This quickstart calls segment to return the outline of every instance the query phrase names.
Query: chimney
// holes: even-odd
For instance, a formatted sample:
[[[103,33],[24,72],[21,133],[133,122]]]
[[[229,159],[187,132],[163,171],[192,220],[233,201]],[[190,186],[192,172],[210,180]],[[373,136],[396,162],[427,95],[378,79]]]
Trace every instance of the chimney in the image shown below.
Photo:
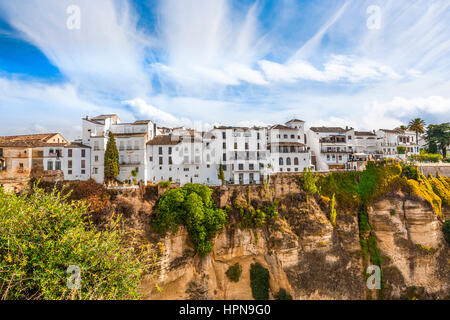
[[[348,131],[348,126],[346,126],[346,130]]]

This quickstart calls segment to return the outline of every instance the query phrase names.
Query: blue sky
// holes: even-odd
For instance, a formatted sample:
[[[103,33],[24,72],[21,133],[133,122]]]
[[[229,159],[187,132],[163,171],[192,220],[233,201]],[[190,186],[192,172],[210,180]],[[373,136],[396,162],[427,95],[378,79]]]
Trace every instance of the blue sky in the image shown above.
[[[36,0],[20,1],[0,0],[0,135],[41,132],[61,132],[70,139],[80,135],[81,117],[105,113],[118,113],[123,120],[150,119],[162,125],[181,125],[204,129],[215,124],[263,125],[283,122],[294,117],[307,121],[307,126],[318,125],[352,126],[358,129],[392,128],[418,116],[430,123],[450,122],[450,1],[398,0],[393,1],[335,0],[320,1],[300,0],[257,1],[245,0]],[[77,5],[80,10],[80,29],[67,29],[67,7]]]

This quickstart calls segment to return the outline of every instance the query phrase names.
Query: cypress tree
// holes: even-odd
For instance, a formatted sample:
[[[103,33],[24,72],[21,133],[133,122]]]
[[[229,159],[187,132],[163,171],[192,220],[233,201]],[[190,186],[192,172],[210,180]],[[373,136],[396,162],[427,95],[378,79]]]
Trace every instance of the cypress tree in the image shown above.
[[[116,143],[114,135],[112,132],[109,132],[109,139],[106,148],[104,158],[104,177],[105,181],[111,181],[115,179],[118,175],[120,171],[119,162],[119,154]]]
[[[225,183],[225,179],[222,163],[220,163],[219,168],[219,173],[218,177],[221,181],[223,186]]]

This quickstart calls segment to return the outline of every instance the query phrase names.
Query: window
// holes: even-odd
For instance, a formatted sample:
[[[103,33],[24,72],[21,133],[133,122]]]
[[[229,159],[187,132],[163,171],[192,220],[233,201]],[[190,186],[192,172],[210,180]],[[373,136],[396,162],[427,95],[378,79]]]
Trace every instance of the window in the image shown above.
[[[68,174],[71,175],[72,175],[72,170],[68,170]]]
[[[72,149],[68,149],[68,157],[72,157],[72,152],[73,154],[72,150],[73,151]]]
[[[85,167],[85,160],[81,160],[81,168],[84,169]]]
[[[98,168],[93,168],[93,172],[94,174],[98,174]]]
[[[330,161],[330,155],[327,155],[327,161]]]
[[[183,170],[184,172],[188,172],[189,170],[189,168],[184,168]]]
[[[245,143],[245,150],[249,150],[249,144],[247,143]]]
[[[86,151],[87,150],[83,149],[81,151],[81,157],[83,157],[83,159],[86,155]]]
[[[72,160],[68,160],[68,168],[71,169],[72,167]]]
[[[284,133],[283,138],[287,139],[285,138],[288,138],[288,136],[289,135],[285,134]]]
[[[47,166],[47,170],[53,170],[53,162],[52,161],[48,161]]]
[[[263,163],[259,163],[259,168],[262,169],[264,168],[264,164]]]
[[[124,143],[124,141],[120,141],[119,144],[119,150],[121,151],[125,150]]]
[[[149,158],[150,163],[151,162],[153,161],[153,157],[151,155]]]
[[[239,170],[243,170],[244,169],[244,165],[242,164],[238,164],[238,168]]]
[[[227,171],[227,166],[226,165],[222,165],[223,171]]]
[[[83,168],[81,171],[81,174],[85,174],[85,170]]]
[[[342,161],[342,155],[339,155],[339,161]]]
[[[294,159],[294,165],[298,165],[299,163],[298,159],[296,156]]]
[[[223,157],[223,161],[226,161],[226,154],[224,152]]]
[[[223,142],[223,149],[226,149],[226,144],[227,143]]]
[[[288,157],[286,160],[286,165],[291,165],[291,158]]]
[[[168,154],[171,155],[172,153],[172,147],[169,147],[168,150]]]
[[[161,155],[163,154],[162,147],[159,147],[158,150],[158,154]]]
[[[61,162],[60,161],[56,161],[55,164],[55,170],[61,170]]]
[[[250,182],[253,182],[254,180],[254,175],[255,174],[251,173],[250,172],[249,177]]]
[[[169,160],[169,165],[172,165],[172,158],[170,155]]]
[[[98,162],[98,158],[99,159],[97,154],[95,157],[95,162]]]
[[[249,170],[254,170],[254,164],[249,164]]]
[[[162,165],[163,163],[163,157],[159,157],[159,165]]]
[[[260,133],[258,131],[257,136],[258,141],[260,138]]]
[[[291,135],[291,137],[290,135],[291,139],[295,139],[295,135]]]
[[[352,137],[350,136],[348,136],[348,140],[352,140]]]
[[[238,145],[236,141],[234,144],[234,149],[238,149]]]
[[[280,157],[279,160],[279,165],[283,165],[283,158]]]
[[[226,133],[224,130],[222,133],[222,138],[225,139],[226,139]]]
[[[98,141],[94,141],[94,150],[100,150],[99,146],[99,142]]]
[[[260,150],[260,143],[257,143],[257,150]]]

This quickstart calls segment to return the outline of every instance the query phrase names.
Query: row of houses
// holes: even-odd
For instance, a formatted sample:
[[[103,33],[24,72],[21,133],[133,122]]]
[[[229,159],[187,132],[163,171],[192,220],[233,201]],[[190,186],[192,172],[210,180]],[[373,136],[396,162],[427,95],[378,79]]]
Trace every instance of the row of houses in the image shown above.
[[[233,184],[262,183],[270,174],[302,172],[306,167],[318,171],[343,170],[362,170],[368,160],[378,160],[386,158],[400,158],[419,153],[420,146],[414,132],[382,129],[371,132],[356,131],[352,128],[328,127],[315,127],[305,130],[305,121],[294,119],[283,124],[264,127],[249,127],[217,126],[209,130],[199,131],[182,127],[176,128],[160,127],[150,120],[141,120],[129,123],[121,121],[117,115],[101,115],[93,118],[88,117],[82,118],[82,138],[70,143],[60,133],[0,137],[0,184],[19,177],[33,176],[38,177],[60,172],[63,180],[86,180],[92,178],[101,184],[104,180],[104,158],[109,132],[114,134],[119,153],[120,175],[116,178],[120,181],[137,182],[149,182],[172,181],[182,185],[190,182],[217,185],[221,183],[218,173],[221,164],[226,182]]]

